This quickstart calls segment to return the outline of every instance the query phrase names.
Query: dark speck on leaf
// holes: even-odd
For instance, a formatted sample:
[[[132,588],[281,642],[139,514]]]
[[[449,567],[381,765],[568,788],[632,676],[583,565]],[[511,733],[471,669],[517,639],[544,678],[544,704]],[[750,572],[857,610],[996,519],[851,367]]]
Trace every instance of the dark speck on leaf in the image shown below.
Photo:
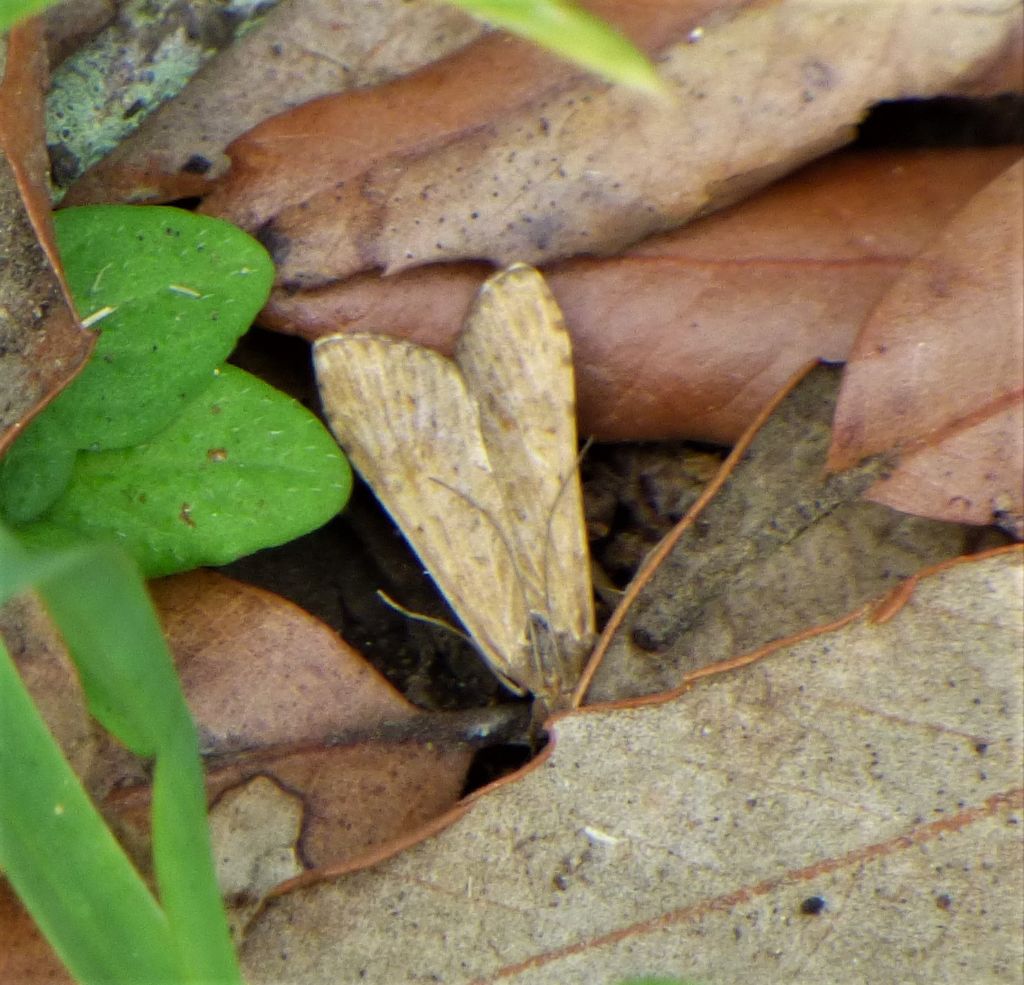
[[[638,648],[646,652],[657,652],[663,649],[663,643],[647,630],[642,627],[635,627],[632,633],[632,641]]]
[[[800,912],[805,915],[817,915],[824,911],[827,905],[825,899],[819,896],[812,896],[803,900],[800,905]]]
[[[142,111],[145,107],[145,103],[141,100],[136,100],[124,111],[123,116],[124,119],[130,119]]]
[[[186,161],[181,168],[182,172],[201,175],[207,173],[212,166],[212,162],[204,156],[197,154],[192,154]]]
[[[81,172],[81,167],[79,159],[64,142],[47,146],[49,155],[52,178],[57,185],[64,186],[71,183]]]
[[[276,227],[272,218],[256,231],[256,238],[267,250],[276,264],[280,265],[286,260],[291,248],[291,243],[289,237],[281,233]]]

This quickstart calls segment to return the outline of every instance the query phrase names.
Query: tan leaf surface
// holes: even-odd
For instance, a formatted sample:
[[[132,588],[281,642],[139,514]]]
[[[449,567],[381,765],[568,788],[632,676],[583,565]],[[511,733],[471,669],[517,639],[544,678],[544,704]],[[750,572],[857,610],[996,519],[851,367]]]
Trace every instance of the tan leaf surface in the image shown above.
[[[324,95],[379,83],[406,73],[461,46],[480,34],[483,26],[446,3],[424,0],[413,3],[396,0],[282,0],[257,28],[246,34],[202,69],[179,96],[149,116],[136,133],[70,187],[64,204],[127,201],[163,201],[205,193],[230,165],[224,148],[234,139],[267,118]]]
[[[921,519],[860,499],[890,463],[881,457],[838,473],[826,474],[824,468],[841,371],[838,367],[818,367],[785,398],[748,443],[731,454],[721,486],[707,504],[689,515],[682,535],[644,588],[601,661],[587,696],[588,702],[614,700],[665,691],[679,685],[688,673],[736,654],[749,652],[811,626],[825,624],[888,590],[923,567],[969,552],[973,545],[965,527]]]
[[[378,267],[389,272],[437,260],[486,259],[501,265],[511,261],[542,262],[578,253],[605,254],[736,199],[827,149],[846,142],[865,108],[882,99],[953,91],[994,56],[1017,29],[1017,12],[999,0],[964,7],[826,0],[778,0],[765,4],[680,3],[669,10],[646,4],[646,19],[619,3],[598,8],[624,22],[640,43],[659,52],[661,70],[675,97],[662,103],[587,79],[567,85],[566,69],[518,42],[490,36],[441,63],[385,87],[315,102],[256,129],[232,146],[233,172],[203,208],[261,232],[279,264],[279,281],[290,286],[312,286]]]
[[[863,982],[866,978],[911,983],[1019,981],[1024,888],[1020,835],[1022,820],[1022,556],[1016,551],[953,566],[922,581],[906,606],[885,624],[862,615],[842,627],[777,650],[754,663],[698,681],[685,693],[648,705],[590,710],[558,718],[552,754],[524,775],[478,797],[468,814],[441,834],[374,868],[273,900],[248,937],[242,952],[249,981],[387,985],[418,981],[610,985],[631,974],[671,974],[713,983]],[[817,916],[803,912],[804,900],[823,902]]]
[[[1024,537],[1024,223],[1024,164],[1018,162],[977,193],[926,251],[912,263],[866,325],[852,353],[839,404],[830,466],[839,468],[864,455],[899,447],[905,449],[899,467],[870,492],[871,499],[911,513],[983,525],[1000,519]]]
[[[865,321],[907,264],[975,192],[1020,155],[1017,148],[837,154],[800,171],[750,199],[673,232],[645,240],[618,257],[601,260],[576,259],[547,267],[545,276],[566,317],[573,342],[581,432],[608,441],[686,437],[732,444],[789,377],[812,358],[844,359]],[[297,292],[275,291],[260,320],[270,327],[312,339],[342,331],[382,333],[451,353],[472,298],[490,270],[482,265],[430,265],[389,277],[369,273],[325,288]]]
[[[52,231],[46,175],[48,166],[43,137],[43,98],[46,70],[41,21],[26,22],[0,41],[0,261],[0,452],[12,441],[30,418],[81,367],[93,344],[93,335],[80,329],[61,279]]]

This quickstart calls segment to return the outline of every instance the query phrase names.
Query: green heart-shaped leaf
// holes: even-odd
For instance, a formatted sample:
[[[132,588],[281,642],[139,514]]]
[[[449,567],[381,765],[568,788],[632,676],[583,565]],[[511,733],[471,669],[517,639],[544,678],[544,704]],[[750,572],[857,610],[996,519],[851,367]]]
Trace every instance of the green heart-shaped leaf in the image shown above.
[[[192,400],[172,424],[149,441],[131,448],[79,453],[67,489],[42,517],[16,531],[24,542],[38,546],[64,545],[83,539],[112,539],[124,546],[150,578],[203,565],[221,565],[256,550],[288,541],[326,522],[343,507],[351,487],[351,473],[343,454],[316,417],[294,400],[234,366],[216,370],[206,390]]]
[[[166,426],[209,381],[209,372],[225,360],[266,301],[273,279],[273,263],[258,241],[227,222],[169,207],[110,206],[78,207],[57,212],[53,219],[66,276],[82,319],[99,318],[100,337],[90,361],[77,379],[43,412],[58,419],[63,430],[77,448],[95,450],[125,447],[142,442]]]

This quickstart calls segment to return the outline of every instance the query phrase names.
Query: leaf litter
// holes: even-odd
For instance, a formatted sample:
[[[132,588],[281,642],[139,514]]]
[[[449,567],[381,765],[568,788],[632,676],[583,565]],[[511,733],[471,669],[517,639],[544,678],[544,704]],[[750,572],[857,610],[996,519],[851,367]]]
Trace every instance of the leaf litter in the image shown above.
[[[529,865],[526,866],[528,881],[533,879],[538,871],[546,878],[550,872],[555,871],[550,881],[551,885],[557,890],[563,893],[586,884],[590,876],[590,871],[589,867],[592,863],[596,852],[603,851],[604,848],[615,844],[613,840],[617,837],[614,828],[592,823],[589,820],[574,832],[578,839],[579,847],[576,851],[566,850],[561,856],[558,864],[554,869],[550,869],[544,864],[548,858],[541,853],[538,857],[542,860],[540,864],[531,869]],[[915,833],[911,840],[911,845],[924,845],[942,841],[947,831],[958,831],[964,828],[969,828],[972,823],[975,831],[981,830],[985,822],[997,816],[1006,806],[1008,799],[999,800],[1001,795],[991,795],[982,807],[971,808],[970,806],[956,805],[965,809],[950,815],[953,821],[944,827],[926,827]],[[447,912],[442,905],[439,910],[436,906],[421,922],[421,928],[429,928],[431,919],[438,921],[435,925],[440,936],[449,935],[449,939],[460,935],[467,930],[481,925],[486,922],[478,912],[481,899],[488,910],[492,904],[493,896],[487,897],[474,896],[473,890],[475,885],[477,893],[486,880],[489,884],[487,892],[493,894],[494,888],[502,886],[500,879],[494,882],[490,882],[490,874],[480,873],[479,881],[473,880],[468,888],[460,887],[452,892],[445,902],[450,902],[460,896],[463,891],[470,901],[476,901],[476,909],[467,917],[466,913],[460,917],[463,921],[462,925],[457,926],[453,923],[444,923],[441,918]],[[544,817],[539,815],[536,820],[531,820],[529,814],[523,814],[524,820],[520,820],[523,829],[518,832],[522,837],[512,843],[516,846],[516,852],[513,861],[521,858],[520,854],[523,845],[529,846],[538,844],[545,847],[545,834],[548,829],[544,825]],[[737,905],[747,902],[753,898],[758,898],[758,893],[750,894],[744,889],[740,889],[737,896],[718,897],[713,900],[712,905],[705,905],[701,904],[702,908],[697,915],[704,916],[717,916],[721,919],[728,919],[729,909],[734,909]],[[910,848],[902,840],[904,836],[897,836],[894,841],[875,843],[865,849],[854,849],[854,861],[876,861],[880,858],[884,860],[899,851]],[[900,927],[905,930],[905,923],[909,920],[915,933],[923,933],[932,925],[928,923],[927,916],[932,914],[927,908],[918,919],[915,913],[911,913],[905,904],[897,902],[894,907]],[[1006,964],[1005,954],[1010,953],[1016,945],[1013,938],[1007,938],[1002,929],[1003,925],[999,923],[995,933],[990,935],[987,940],[992,945],[992,949],[995,953],[994,961],[999,959],[999,947],[1005,944],[1002,948],[1002,958]],[[787,912],[783,906],[780,910],[777,906],[770,914],[765,915],[765,911],[761,911],[759,920],[757,912],[751,923],[755,926],[767,927],[775,920],[775,923],[780,923],[785,927],[791,926],[784,917],[779,920],[774,919],[779,912]],[[370,970],[374,974],[382,970],[386,970],[385,965],[391,958],[387,956],[387,961],[378,958],[375,966],[365,962],[360,965],[358,960],[350,967],[360,971]],[[325,939],[324,935],[329,933],[330,924],[327,924],[320,932],[314,932],[317,936],[316,946],[347,946],[343,940],[331,940]],[[933,948],[929,952],[929,959],[941,961],[944,953],[942,949],[943,944],[948,947],[949,939],[958,935],[948,935],[938,941],[938,946]],[[803,819],[807,822],[805,826],[814,826],[814,809],[810,809],[803,805],[798,805],[795,816],[799,819]],[[529,957],[530,967],[536,967],[541,978],[535,980],[546,980],[542,977],[548,973],[544,970],[551,964],[550,960]],[[831,872],[841,872],[843,868],[839,865],[829,870],[827,864],[820,872],[815,864],[813,873],[798,869],[798,876],[803,877],[812,875],[816,877],[823,872],[826,876]],[[351,882],[352,888],[356,890],[368,880],[373,881],[376,876],[372,873],[358,873]],[[943,891],[936,896],[934,904],[931,898],[924,899],[924,903],[931,903],[942,909],[941,900],[957,900],[956,894]],[[595,969],[591,969],[586,976],[586,980],[591,981],[598,980],[593,976],[611,971],[613,967],[609,962]],[[427,965],[432,959],[428,951],[414,953],[419,960],[419,968],[412,970],[419,975],[423,970],[423,966]],[[721,715],[717,714],[708,721],[718,725],[724,723],[723,727],[727,729],[731,724],[728,712],[722,712]],[[975,755],[980,756],[987,755],[989,744],[987,738],[983,738],[974,744]],[[835,897],[829,895],[822,889],[821,895],[813,897],[825,900],[829,904],[821,911],[826,914],[835,908]],[[635,770],[631,772],[623,759],[623,767],[614,772],[614,776],[623,776],[633,781],[637,778]],[[637,970],[636,961],[623,958],[625,962],[622,966],[622,974],[634,974]],[[978,900],[981,893],[977,892],[977,887],[969,887],[970,892],[966,893],[962,898],[967,900],[973,906]],[[568,734],[572,726],[565,723],[586,720],[584,715],[577,719],[565,719],[558,727],[566,730],[559,741],[564,741],[564,735]],[[664,786],[658,786],[654,799],[676,796],[679,797],[679,791],[674,795]],[[508,841],[508,826],[497,833],[500,841],[488,843],[493,846],[500,844],[504,846]],[[367,914],[366,909],[367,901],[360,901],[358,905],[360,914],[360,922],[366,922]],[[785,819],[785,826],[780,825],[774,830],[777,835],[779,826],[783,834],[792,827],[792,818],[787,815]],[[887,886],[882,898],[900,900],[898,889],[895,893]],[[930,687],[924,693],[922,698],[926,703],[935,698],[935,687]],[[510,895],[511,904],[499,901],[506,904],[504,911],[507,919],[510,913],[514,913],[515,898]],[[854,950],[851,946],[850,954],[843,954],[843,960],[849,960],[851,953],[854,958],[859,953],[863,953],[863,947],[861,943],[859,950]],[[503,788],[495,793],[503,797],[510,797],[508,790],[514,789],[514,785],[502,787]],[[600,771],[604,777],[603,787],[607,787],[608,764],[602,764]],[[541,798],[549,812],[552,804],[558,803],[556,798],[549,797],[545,800]],[[515,916],[517,921],[521,916],[528,923],[530,918],[529,913],[521,909]],[[842,888],[849,890],[851,886],[854,890],[858,890],[858,883],[847,880]],[[978,914],[973,910],[965,916],[961,916],[962,921],[961,930],[967,925],[963,922]],[[544,927],[544,935],[553,933],[557,936],[559,927]],[[699,789],[701,779],[703,779],[703,770],[700,777],[694,776],[692,786]],[[666,775],[658,773],[656,760],[652,761],[654,768],[649,773],[645,771],[646,775]],[[287,803],[277,812],[282,816],[288,816],[289,805]],[[1002,866],[1001,871],[1015,871],[1012,858],[1010,864]],[[688,954],[700,954],[699,948],[695,946],[689,946],[687,950]],[[942,638],[939,642],[943,644],[949,639],[955,639],[955,633],[953,629],[947,637]],[[920,880],[908,883],[912,890],[916,890],[922,884]],[[924,680],[933,669],[938,673],[942,668],[931,668],[920,676]],[[894,912],[891,908],[886,914],[889,919],[889,927],[893,922]],[[1009,899],[1019,898],[1020,893],[1015,894],[1015,887],[1011,887]],[[545,765],[529,775],[536,776],[549,768]],[[382,868],[385,875],[395,863],[391,862],[385,864]],[[444,877],[452,877],[460,870],[457,865]],[[771,692],[766,690],[767,700],[761,702],[766,705],[771,705]],[[671,888],[663,886],[662,883],[646,884],[656,889]],[[868,907],[872,902],[877,905],[878,895],[866,900]],[[626,895],[623,897],[635,904],[636,894]],[[754,779],[761,780],[765,772],[759,769]],[[889,668],[889,661],[881,658],[879,662],[885,666],[887,672]],[[600,748],[593,739],[588,739],[591,748]],[[842,935],[831,934],[831,939],[838,940],[842,943]],[[840,860],[849,862],[851,857],[849,853],[845,856],[839,856]],[[515,935],[508,932],[504,937],[500,934],[495,939],[499,937],[513,939]],[[1018,918],[1009,922],[1008,926],[1016,926],[1019,922],[1019,913]],[[479,953],[473,952],[468,955],[471,960],[479,957]],[[986,883],[981,892],[986,892],[991,888],[991,883]],[[816,729],[819,723],[816,715],[811,719]],[[770,740],[766,745],[769,752],[775,747]],[[733,926],[729,926],[729,931],[734,937],[737,929]],[[923,795],[925,790],[916,790],[915,795],[911,789],[913,796]],[[968,591],[968,597],[974,598],[970,594],[970,590],[961,585],[961,591]],[[744,802],[744,807],[747,811],[753,809],[749,803]],[[347,926],[344,931],[339,931],[339,935],[343,936],[350,931]],[[699,839],[694,839],[693,843],[699,849],[701,843]],[[359,946],[357,937],[349,935],[357,947]],[[605,942],[609,947],[616,942],[609,938]],[[592,899],[588,904],[591,909],[597,911]],[[404,980],[400,977],[389,979],[385,977],[383,981]],[[734,676],[735,680],[740,680],[742,672],[738,672]],[[653,958],[657,960],[658,948],[654,948]],[[837,958],[839,962],[836,967],[848,967]],[[671,920],[659,920],[663,924],[672,924]],[[831,931],[831,924],[823,924],[828,930],[829,935]],[[983,961],[986,957],[982,953],[976,960]],[[566,980],[564,976],[550,979],[561,981]],[[751,682],[751,691],[756,692],[758,688],[753,686],[754,682]],[[494,856],[495,865],[501,861],[500,857]],[[1010,646],[1018,645],[1016,639],[1010,641]],[[642,714],[647,710],[637,709],[636,715]],[[1019,810],[1017,815],[1009,815],[1012,822],[1015,816],[1019,819]],[[451,832],[440,837],[442,840],[450,836]],[[419,855],[415,855],[409,860],[413,863]],[[979,927],[979,934],[972,935],[972,939],[978,938],[981,931]],[[628,715],[621,720],[625,723],[630,719]],[[544,905],[550,904],[551,900],[546,897]],[[819,939],[815,939],[811,942],[816,945],[820,943]],[[636,763],[635,757],[630,757],[630,763]],[[907,789],[910,790],[910,780],[906,780]],[[371,908],[376,904],[374,900],[369,901]],[[677,965],[674,971],[679,971],[683,966]],[[449,966],[441,965],[442,973]],[[716,971],[709,971],[709,976],[716,975]],[[825,804],[834,803],[826,797]],[[578,838],[581,830],[583,832],[582,841]],[[664,731],[660,743],[664,746]],[[973,851],[967,851],[967,857],[973,855]],[[606,947],[603,956],[607,957],[608,950]],[[555,897],[555,902],[560,902],[561,897]],[[678,859],[682,853],[671,856]],[[860,857],[855,854],[858,850],[862,853]],[[806,970],[809,966],[805,964],[801,969]],[[912,896],[911,892],[907,890],[906,896]],[[422,849],[416,849],[413,853],[419,853]],[[367,954],[367,961],[371,961],[371,956]],[[556,954],[558,959],[566,955]],[[900,942],[905,943],[905,934]],[[588,951],[596,951],[596,948],[589,948]],[[518,974],[514,969],[509,974]],[[508,823],[512,818],[506,817],[505,819]],[[992,967],[998,972],[998,968],[994,964]],[[543,886],[549,885],[542,879]],[[897,714],[894,710],[890,715],[894,716]],[[704,822],[711,828],[711,822]],[[914,897],[914,902],[922,902]],[[353,910],[349,907],[348,911],[349,915]],[[655,924],[660,918],[655,916]],[[903,742],[904,747],[911,743]],[[799,755],[795,762],[800,763]],[[722,980],[718,977],[714,977],[716,981]],[[327,892],[329,888],[324,888],[323,892]],[[312,891],[318,894],[322,890]],[[851,899],[857,894],[851,893]],[[394,911],[392,911],[392,924],[393,922]],[[534,980],[534,979],[523,978],[522,980]],[[715,847],[712,842],[710,850]],[[987,735],[987,733],[979,732],[979,734]],[[475,814],[480,807],[474,809]],[[483,946],[484,951],[489,944]],[[504,973],[502,977],[510,977]],[[633,744],[630,739],[627,744]],[[690,842],[687,842],[687,847],[690,847]],[[525,968],[523,974],[529,971]],[[631,952],[635,957],[636,951]],[[591,721],[598,721],[597,717]],[[750,937],[757,937],[753,933]],[[312,946],[314,942],[307,942]],[[566,748],[563,744],[563,753]],[[864,902],[863,895],[860,901]],[[397,909],[400,913],[400,904]],[[519,876],[515,877],[521,882]],[[287,823],[282,826],[287,828]],[[921,873],[923,878],[926,873]],[[736,759],[742,759],[741,755]],[[635,804],[627,806],[635,807]],[[843,828],[843,834],[847,830]],[[287,833],[284,841],[287,841]],[[730,853],[732,843],[730,841]],[[880,844],[883,848],[877,848]],[[420,883],[420,889],[424,888]],[[760,896],[766,896],[763,892]],[[828,945],[828,939],[824,943]],[[303,956],[301,960],[307,960]],[[722,857],[726,856],[723,851]],[[689,914],[693,915],[692,909]],[[801,745],[799,752],[803,749]],[[275,911],[271,910],[271,915]],[[975,926],[979,926],[976,921]],[[533,833],[524,833],[529,831]],[[731,863],[731,854],[729,859]],[[807,899],[812,897],[803,897]],[[670,730],[669,734],[673,734]]]
[[[678,693],[634,706],[597,707],[557,718],[549,753],[524,773],[474,798],[469,813],[442,833],[371,869],[293,892],[270,903],[245,940],[242,959],[253,982],[396,982],[441,977],[451,985],[504,981],[521,983],[612,982],[640,970],[716,982],[862,980],[865,961],[906,983],[947,980],[949,972],[994,982],[1015,982],[1021,961],[1022,871],[1020,864],[1022,675],[1022,554],[1017,550],[956,564],[921,580],[906,605],[884,624],[872,620],[869,606],[822,633],[763,652],[751,663],[697,680]]]
[[[845,360],[870,315],[909,263],[977,191],[1020,156],[1017,147],[839,153],[825,158],[745,201],[668,233],[642,240],[617,257],[578,258],[547,266],[543,272],[564,315],[573,342],[581,433],[605,441],[691,439],[730,444],[738,439],[772,396],[810,359]],[[339,332],[374,332],[426,345],[450,356],[473,297],[491,270],[483,264],[433,264],[385,277],[371,272],[320,289],[291,292],[276,289],[260,318],[264,325],[312,340]]]

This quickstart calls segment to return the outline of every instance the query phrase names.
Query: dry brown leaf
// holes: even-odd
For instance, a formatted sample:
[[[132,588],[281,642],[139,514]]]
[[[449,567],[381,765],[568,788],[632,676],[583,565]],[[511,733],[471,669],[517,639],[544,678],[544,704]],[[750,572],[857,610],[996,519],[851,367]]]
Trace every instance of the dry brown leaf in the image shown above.
[[[420,713],[329,628],[282,598],[205,570],[151,582],[152,591],[200,737],[208,768],[208,790],[219,838],[214,855],[227,858],[224,887],[231,890],[236,921],[243,923],[272,884],[304,868],[337,863],[408,835],[451,808],[459,798],[475,748],[487,740],[487,732],[526,716],[495,709],[445,715]],[[141,870],[149,871],[147,773],[144,764],[107,738],[90,772],[93,786],[112,791],[101,802],[105,813]],[[238,871],[249,865],[253,881],[240,888]],[[253,817],[263,816],[274,830],[262,832]]]
[[[1020,154],[1016,148],[839,154],[810,166],[751,199],[674,232],[645,240],[620,257],[597,261],[572,260],[544,271],[573,337],[581,431],[604,440],[660,439],[683,436],[725,443],[735,442],[768,400],[798,368],[814,357],[844,360],[865,320],[906,266],[978,188],[982,187]],[[320,290],[275,293],[261,320],[270,327],[313,339],[340,331],[373,332],[404,338],[450,354],[474,293],[490,271],[482,265],[432,265],[390,277],[368,274]]]
[[[227,144],[267,118],[327,94],[380,83],[411,71],[466,44],[482,32],[482,26],[448,4],[427,0],[411,3],[398,0],[293,0],[279,3],[260,24],[203,68],[179,95],[148,117],[136,133],[70,187],[64,201],[66,205],[116,201],[151,202],[204,194],[228,170]]]
[[[59,633],[48,616],[41,601],[33,594],[25,594],[0,607],[0,635],[16,667],[40,714],[78,776],[93,794],[105,792],[105,787],[92,772],[96,762],[98,733],[88,713],[76,670]]]
[[[668,691],[700,667],[751,651],[815,625],[825,624],[888,590],[923,567],[954,557],[972,548],[965,527],[920,519],[859,499],[889,464],[882,457],[828,476],[824,470],[841,370],[819,366],[798,384],[756,431],[735,448],[721,474],[703,496],[714,495],[706,505],[697,504],[675,533],[680,536],[628,612],[586,693],[588,704]]]
[[[605,254],[731,201],[848,139],[863,110],[880,99],[950,92],[996,54],[1017,27],[1016,11],[995,0],[968,8],[860,3],[853,0],[779,0],[766,4],[644,5],[647,20],[620,2],[599,10],[626,22],[629,33],[655,51],[675,98],[661,102],[590,80],[567,82],[566,69],[518,42],[491,36],[421,73],[377,89],[313,103],[256,129],[230,148],[234,166],[226,184],[209,197],[203,208],[259,232],[278,260],[280,284],[315,286],[372,268],[392,272],[437,260],[546,261],[578,253]]]
[[[333,218],[355,209],[351,219],[365,223],[380,208],[379,191],[373,187],[372,170],[404,168],[432,149],[442,149],[461,136],[484,129],[491,131],[499,118],[578,84],[584,72],[524,41],[502,34],[494,34],[412,75],[383,86],[316,100],[253,129],[229,147],[233,169],[202,207],[251,229],[259,229],[284,210],[305,213],[308,223],[323,206],[316,199],[326,195]],[[721,0],[681,0],[656,7],[636,0],[594,0],[586,6],[617,24],[643,47],[658,48],[697,24],[700,18],[723,6]],[[742,5],[746,0],[727,0],[727,6]],[[275,246],[283,249],[284,243],[278,235]],[[268,240],[276,234],[265,230]]]
[[[218,788],[256,772],[273,776],[276,769],[286,770],[290,790],[306,792],[318,804],[314,817],[306,817],[304,837],[321,845],[309,861],[319,863],[353,849],[324,841],[314,827],[321,822],[348,834],[361,851],[374,839],[395,838],[408,817],[421,821],[438,813],[458,798],[473,750],[466,742],[445,741],[444,716],[424,717],[333,631],[286,600],[211,572],[199,571],[154,582],[151,588],[175,657],[185,694],[200,727],[205,753],[213,759],[232,757],[213,777]],[[357,782],[348,780],[346,759],[374,780],[363,784],[365,796],[356,797]],[[304,771],[305,784],[295,780]]]
[[[41,21],[32,20],[12,30],[7,38],[0,37],[0,224],[0,374],[0,453],[17,435],[25,424],[83,365],[93,343],[93,334],[80,329],[61,275],[52,231],[46,174],[48,166],[43,137],[43,98],[46,70]]]
[[[1022,556],[1017,551],[953,566],[923,580],[903,610],[881,625],[863,613],[842,627],[779,649],[752,664],[698,681],[684,694],[641,706],[594,709],[558,718],[552,754],[525,774],[482,795],[452,827],[383,864],[274,900],[250,932],[242,951],[250,982],[346,985],[442,980],[448,985],[612,983],[640,973],[670,975],[722,985],[806,981],[846,984],[878,978],[909,983],[962,982],[1017,983],[1021,966],[1024,883],[1020,839],[1022,817]]]
[[[983,525],[1002,519],[1024,537],[1024,228],[1024,164],[1018,162],[977,193],[949,224],[934,243],[912,263],[866,325],[851,354],[836,419],[836,435],[828,464],[837,469],[862,456],[895,448],[905,449],[898,468],[868,493],[873,500],[914,514]]]

